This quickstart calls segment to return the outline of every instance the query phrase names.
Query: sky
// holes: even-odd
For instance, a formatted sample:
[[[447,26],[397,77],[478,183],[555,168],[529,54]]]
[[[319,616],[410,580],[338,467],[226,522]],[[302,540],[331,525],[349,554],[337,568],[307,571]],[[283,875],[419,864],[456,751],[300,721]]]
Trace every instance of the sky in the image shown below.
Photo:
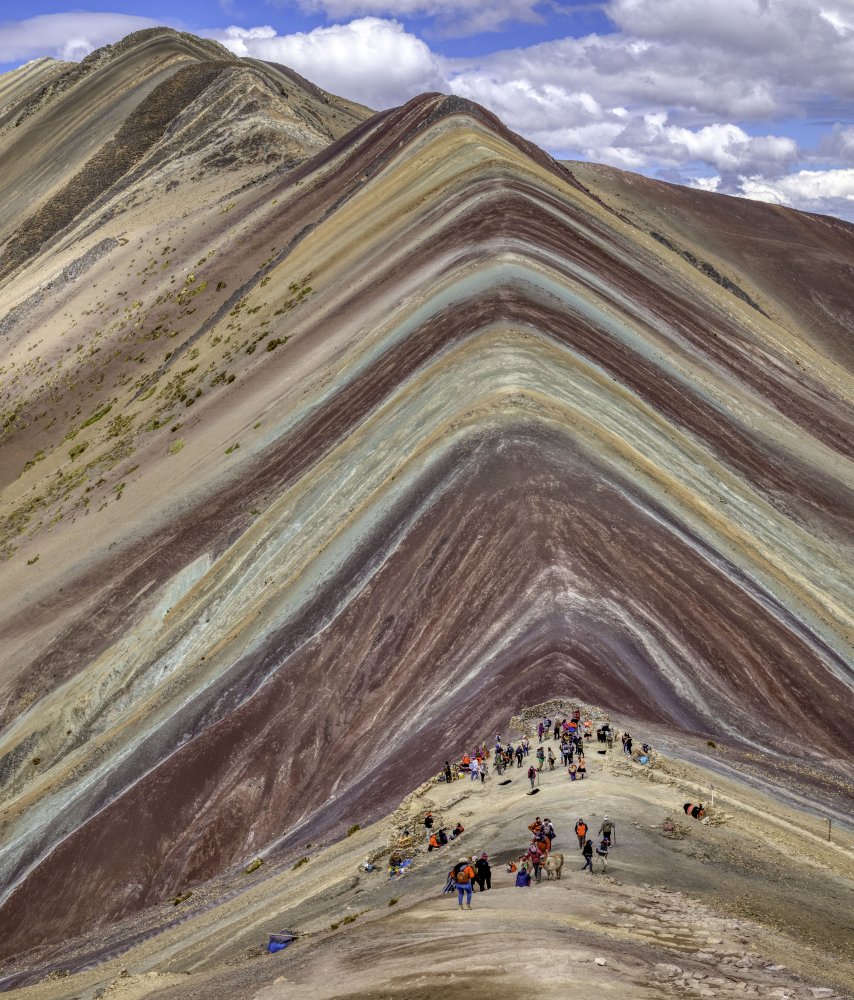
[[[854,0],[496,0],[487,7],[476,0],[88,0],[0,0],[0,72],[42,55],[77,61],[95,48],[141,28],[164,24],[218,40],[235,53],[285,63],[326,89],[380,109],[395,106],[426,90],[456,94],[484,104],[514,129],[560,158],[601,162],[666,180],[854,220]]]

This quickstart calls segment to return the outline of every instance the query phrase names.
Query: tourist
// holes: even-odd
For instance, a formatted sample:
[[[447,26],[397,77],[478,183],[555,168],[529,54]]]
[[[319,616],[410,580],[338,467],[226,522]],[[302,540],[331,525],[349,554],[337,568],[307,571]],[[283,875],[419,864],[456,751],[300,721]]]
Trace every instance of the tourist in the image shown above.
[[[578,839],[579,849],[583,848],[588,828],[584,820],[580,818],[575,825],[574,831]]]
[[[476,882],[481,892],[487,889],[491,889],[491,868],[488,861],[488,855],[483,852],[476,862]]]
[[[586,839],[582,848],[582,852],[584,859],[584,863],[581,870],[582,872],[586,869],[590,871],[591,875],[593,874],[592,866],[593,850],[592,840]]]
[[[466,908],[471,910],[471,902],[473,890],[472,880],[474,879],[476,874],[467,858],[461,858],[452,871],[451,876],[457,889],[459,909],[463,909],[463,898],[466,897]]]
[[[578,776],[583,780],[586,776],[586,764],[585,759],[583,753],[579,757],[578,761],[577,770]]]
[[[606,815],[605,815],[599,830],[599,837],[606,836],[610,843],[615,844],[615,823]]]
[[[538,775],[538,771],[532,764],[528,769],[527,775],[531,786],[531,789],[533,792],[535,785]]]

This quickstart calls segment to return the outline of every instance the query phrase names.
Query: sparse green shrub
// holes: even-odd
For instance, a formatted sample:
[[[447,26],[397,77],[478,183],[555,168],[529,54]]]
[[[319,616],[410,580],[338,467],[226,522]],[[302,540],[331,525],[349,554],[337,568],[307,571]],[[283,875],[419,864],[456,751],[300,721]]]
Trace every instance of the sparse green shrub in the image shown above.
[[[346,837],[350,837],[361,829],[359,824],[353,824],[347,831]]]
[[[89,446],[89,441],[84,441],[71,448],[69,452],[69,457],[73,460],[86,451]]]
[[[713,749],[717,747],[717,745],[715,741],[711,740],[707,740],[707,746]]]
[[[350,924],[354,923],[357,919],[357,915],[352,915],[352,914],[344,917],[342,921],[343,924]]]
[[[95,423],[108,413],[112,408],[112,404],[107,404],[107,405],[96,410],[92,415],[82,422],[81,429],[82,429]]]
[[[292,867],[292,870],[296,870],[305,864],[309,862],[309,857],[305,856],[298,860]]]
[[[399,899],[397,897],[394,897],[390,898],[387,905],[390,907],[395,905],[398,903]]]
[[[43,461],[45,457],[45,453],[42,449],[38,449],[31,460],[26,461],[24,469],[26,471],[32,468],[39,462]]]
[[[225,454],[230,454],[236,450],[240,447],[239,443],[235,443],[227,448],[225,451]]]
[[[130,431],[136,414],[126,416],[119,414],[112,419],[108,425],[108,429],[107,438],[113,438],[118,437]]]
[[[182,450],[185,444],[184,439],[179,438],[171,444],[168,450],[168,454],[172,455],[176,454]]]

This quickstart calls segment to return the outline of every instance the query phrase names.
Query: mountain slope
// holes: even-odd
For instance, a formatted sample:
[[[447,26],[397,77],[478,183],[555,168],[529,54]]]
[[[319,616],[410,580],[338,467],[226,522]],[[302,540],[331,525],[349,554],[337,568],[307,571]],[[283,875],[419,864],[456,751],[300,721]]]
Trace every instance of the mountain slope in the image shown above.
[[[6,953],[107,923],[277,845],[286,850],[317,830],[343,831],[354,814],[378,816],[437,763],[422,748],[461,744],[473,729],[490,729],[514,707],[568,688],[650,723],[769,753],[802,793],[830,803],[851,778],[851,377],[826,345],[838,335],[807,332],[765,271],[740,260],[735,290],[608,206],[608,199],[470,102],[428,94],[340,133],[358,111],[340,101],[328,135],[295,121],[256,64],[202,59],[149,90],[159,117],[133,163],[105,154],[112,171],[91,200],[34,246],[12,237],[3,253],[3,439],[2,685],[3,895],[0,917]],[[854,262],[854,228],[756,205],[824,251]],[[695,227],[691,244],[698,260],[725,258]],[[58,187],[75,177],[42,148]],[[125,46],[147,66],[148,38]]]

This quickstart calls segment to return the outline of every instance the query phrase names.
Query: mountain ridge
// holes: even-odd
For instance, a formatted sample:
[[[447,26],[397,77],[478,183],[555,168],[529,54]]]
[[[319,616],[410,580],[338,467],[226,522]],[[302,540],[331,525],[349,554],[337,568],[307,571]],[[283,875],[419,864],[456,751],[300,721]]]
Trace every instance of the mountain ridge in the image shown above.
[[[0,858],[6,890],[0,909],[8,957],[38,939],[87,931],[160,900],[173,888],[214,878],[260,845],[301,841],[306,825],[332,835],[356,812],[377,817],[435,767],[417,748],[465,740],[471,727],[494,728],[509,708],[570,687],[650,724],[785,756],[800,753],[797,734],[810,741],[809,766],[851,781],[850,513],[852,418],[847,370],[821,349],[838,334],[811,335],[783,283],[714,240],[683,204],[676,234],[656,220],[653,231],[728,277],[764,308],[759,311],[651,233],[650,193],[630,205],[625,178],[602,183],[595,168],[566,169],[472,103],[432,93],[344,128],[348,104],[335,105],[325,134],[282,107],[272,85],[236,60],[219,67],[127,169],[38,248],[22,252],[13,280],[0,285],[3,493],[0,631],[10,655],[0,678],[5,843]],[[820,257],[823,236],[854,260],[854,237],[799,218]],[[246,154],[228,163],[236,125],[247,118]],[[744,215],[783,226],[793,216],[750,205]],[[804,793],[827,805],[837,793],[806,776]],[[818,266],[806,251],[789,263],[810,281]],[[106,65],[146,48],[158,35],[131,42]],[[344,759],[337,774],[321,767],[335,747]],[[379,729],[384,746],[358,753]],[[838,291],[827,310],[835,316],[847,300]],[[400,773],[399,758],[419,760],[413,772]],[[67,871],[78,880],[56,896]],[[484,686],[501,693],[484,706]]]

